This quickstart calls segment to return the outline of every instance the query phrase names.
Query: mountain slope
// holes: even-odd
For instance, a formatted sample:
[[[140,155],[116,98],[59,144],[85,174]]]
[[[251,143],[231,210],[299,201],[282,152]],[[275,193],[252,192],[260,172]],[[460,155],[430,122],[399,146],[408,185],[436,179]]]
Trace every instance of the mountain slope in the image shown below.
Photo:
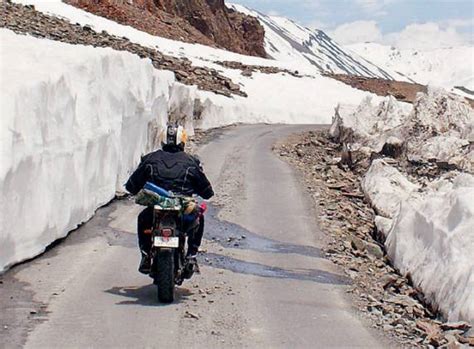
[[[463,89],[467,89],[474,93],[474,70],[473,66],[474,48],[466,46],[462,47],[443,48],[431,50],[400,49],[375,43],[362,43],[345,46],[346,48],[372,61],[376,64],[384,68],[396,71],[419,83],[439,86],[453,91],[456,86],[457,92]]]
[[[319,72],[324,73],[347,74],[388,79],[399,79],[400,77],[376,66],[363,58],[346,50],[335,42],[321,30],[311,30],[301,26],[287,18],[265,15],[236,4],[228,4],[232,9],[257,18],[265,29],[265,48],[268,55],[277,60],[285,62],[297,62],[303,66],[311,66],[316,67]]]
[[[104,0],[64,0],[69,4],[120,23],[131,26],[154,35],[181,41],[220,47],[235,52],[256,56],[265,57],[266,55],[263,45],[264,30],[255,18],[231,10],[226,7],[223,0]]]

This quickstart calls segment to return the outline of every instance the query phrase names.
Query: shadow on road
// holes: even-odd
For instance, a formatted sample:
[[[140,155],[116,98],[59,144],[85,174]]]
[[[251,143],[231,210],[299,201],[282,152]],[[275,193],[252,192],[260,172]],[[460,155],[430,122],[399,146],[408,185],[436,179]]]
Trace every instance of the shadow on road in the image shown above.
[[[141,286],[116,286],[104,291],[111,294],[127,298],[115,304],[122,305],[131,305],[154,306],[167,306],[171,304],[160,303],[157,299],[157,287],[152,284]],[[172,304],[180,303],[184,301],[193,294],[189,289],[177,287],[175,293],[175,300]]]
[[[320,258],[324,256],[320,249],[312,246],[299,245],[286,243],[271,239],[265,237],[254,233],[236,224],[221,220],[218,217],[219,208],[209,205],[209,210],[205,217],[206,221],[207,230],[204,236],[207,240],[212,241],[226,248],[231,248],[246,249],[261,252],[266,252],[286,254],[293,253],[311,257]]]
[[[212,253],[205,253],[206,260],[200,263],[216,268],[229,270],[233,272],[264,277],[310,281],[323,284],[346,285],[351,284],[351,280],[346,277],[336,274],[316,269],[310,269],[288,270],[281,268],[245,261],[231,257]]]

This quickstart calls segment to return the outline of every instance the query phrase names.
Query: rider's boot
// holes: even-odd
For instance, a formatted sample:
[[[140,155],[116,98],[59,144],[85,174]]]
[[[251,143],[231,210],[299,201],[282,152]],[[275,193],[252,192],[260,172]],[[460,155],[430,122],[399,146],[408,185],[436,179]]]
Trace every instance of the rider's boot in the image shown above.
[[[140,273],[148,275],[150,273],[151,269],[151,259],[149,255],[143,251],[141,251],[141,259],[138,270]]]
[[[200,272],[199,266],[197,262],[197,249],[191,248],[191,246],[188,250],[186,257],[183,275],[184,278],[187,279],[191,278],[194,273],[195,273],[199,274]]]

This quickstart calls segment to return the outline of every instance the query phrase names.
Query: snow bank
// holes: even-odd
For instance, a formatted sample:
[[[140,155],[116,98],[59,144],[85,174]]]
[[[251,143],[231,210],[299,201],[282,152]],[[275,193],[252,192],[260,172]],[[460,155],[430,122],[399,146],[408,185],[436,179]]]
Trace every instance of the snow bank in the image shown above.
[[[413,106],[396,101],[393,97],[388,97],[378,105],[373,104],[370,98],[365,99],[356,109],[337,109],[330,130],[331,137],[337,141],[349,143],[352,150],[357,150],[367,146],[372,151],[378,153],[382,151],[385,144],[399,144],[408,160],[418,162],[446,163],[471,173],[474,169],[474,151],[470,145],[474,137],[474,111],[462,97],[449,94],[444,90],[430,87],[427,94],[419,93]]]
[[[407,199],[400,201],[400,209],[394,217],[394,222],[386,240],[387,252],[397,268],[404,274],[410,274],[415,284],[422,288],[426,297],[433,300],[450,321],[456,321],[462,319],[474,323],[474,261],[471,254],[474,249],[474,176],[466,174],[460,174],[452,182],[441,181],[429,187],[424,194],[414,194]]]
[[[331,137],[338,141],[350,143],[351,150],[357,150],[363,147],[370,147],[374,152],[379,152],[389,137],[400,137],[400,129],[412,107],[410,104],[397,101],[394,97],[391,96],[386,98],[378,104],[374,104],[372,98],[365,98],[356,109],[345,106],[336,108],[335,116],[334,116],[330,131]]]
[[[399,209],[400,203],[408,199],[411,193],[419,189],[419,186],[412,183],[399,171],[395,168],[391,166],[381,159],[378,159],[373,161],[371,166],[363,179],[361,184],[364,192],[375,209],[377,214],[386,218],[392,218]]]
[[[474,261],[471,254],[474,249],[474,176],[467,174],[458,174],[451,180],[444,179],[433,182],[423,189],[418,185],[411,182],[399,171],[379,158],[373,162],[362,182],[362,188],[378,215],[375,221],[377,228],[386,238],[385,244],[388,256],[401,273],[410,276],[414,284],[422,289],[425,295],[450,321],[465,320],[474,323]]]
[[[176,106],[181,98],[172,73],[154,70],[149,60],[143,60],[132,54],[105,49],[66,44],[24,36],[2,29],[0,33],[2,62],[1,66],[0,173],[0,272],[12,264],[34,256],[43,251],[46,246],[89,219],[97,208],[112,199],[142,155],[156,146],[156,135],[167,120],[170,98]]]
[[[343,108],[337,109],[330,131],[331,137],[336,141],[346,143],[350,149],[360,151],[368,156],[375,152],[387,155],[387,144],[399,147],[401,152],[391,154],[392,158],[373,160],[361,183],[362,189],[377,214],[374,224],[384,237],[388,255],[400,272],[411,277],[415,285],[421,288],[428,300],[438,307],[449,320],[454,321],[461,319],[474,323],[474,262],[472,255],[474,249],[474,178],[472,174],[474,157],[472,147],[474,114],[472,108],[460,97],[449,95],[444,90],[430,88],[427,94],[420,94],[411,108],[390,98],[375,106],[367,99],[355,110]],[[406,160],[423,164],[426,172],[444,162],[455,166],[459,170],[445,173],[433,181],[438,172],[434,170],[425,177],[408,176],[402,172],[411,165]]]
[[[470,149],[469,145],[474,133],[474,111],[466,101],[461,97],[447,94],[443,89],[430,88],[427,94],[420,94],[414,104],[413,108],[404,125],[404,133],[407,140],[407,154],[409,160],[418,161],[427,161],[446,162],[471,173],[474,169],[474,150]]]
[[[204,128],[215,127],[233,123],[273,123],[296,124],[326,124],[330,122],[334,107],[343,98],[345,102],[354,106],[367,96],[365,92],[353,89],[346,85],[335,80],[321,76],[294,78],[284,74],[269,74],[254,73],[252,79],[246,79],[239,74],[232,79],[241,84],[248,94],[247,98],[237,97],[229,98],[198,90],[199,97],[205,107],[202,117],[202,122],[196,124],[197,127]]]

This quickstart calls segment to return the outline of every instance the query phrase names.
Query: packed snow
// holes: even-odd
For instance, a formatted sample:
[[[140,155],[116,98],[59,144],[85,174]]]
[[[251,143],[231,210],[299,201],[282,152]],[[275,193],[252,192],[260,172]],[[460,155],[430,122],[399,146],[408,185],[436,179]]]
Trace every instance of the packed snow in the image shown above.
[[[474,46],[466,46],[434,49],[428,50],[400,49],[375,43],[359,43],[346,46],[345,48],[367,59],[381,67],[388,70],[397,72],[421,84],[442,87],[453,92],[462,94],[467,97],[474,98]]]
[[[366,99],[355,111],[338,108],[330,130],[331,137],[337,141],[347,144],[350,149],[368,154],[387,152],[386,144],[396,145],[400,149],[399,160],[390,157],[373,160],[361,183],[362,189],[376,211],[375,225],[385,238],[386,253],[403,275],[409,275],[415,284],[422,289],[426,297],[451,321],[464,320],[474,323],[474,260],[471,255],[474,248],[474,189],[472,137],[474,126],[474,111],[463,98],[449,95],[446,91],[430,88],[427,94],[420,94],[412,107],[389,98],[377,105]],[[415,176],[407,170],[406,160],[436,168],[427,176]],[[453,166],[454,171],[437,172],[436,167],[451,168],[445,164]]]
[[[151,62],[125,52],[62,43],[19,35],[2,28],[0,34],[2,62],[1,66],[0,173],[0,271],[15,263],[32,257],[43,251],[45,247],[92,217],[96,209],[111,200],[124,182],[142,154],[156,147],[156,134],[167,120],[169,101],[187,97],[172,89],[177,84],[172,73],[154,70]]]
[[[426,297],[435,301],[439,308],[449,321],[455,321],[462,319],[474,324],[474,262],[471,254],[474,249],[474,176],[467,174],[460,174],[450,181],[442,180],[431,185],[421,194],[414,193],[411,197],[400,202],[400,209],[394,217],[394,223],[387,236],[386,245],[388,254],[398,269],[404,274],[409,274],[416,284],[422,288]]]
[[[391,166],[381,159],[376,159],[372,164],[365,176],[361,184],[364,192],[368,197],[375,209],[377,214],[383,217],[391,219],[399,209],[400,203],[407,200],[411,193],[418,190],[419,186],[411,182],[398,170]]]

